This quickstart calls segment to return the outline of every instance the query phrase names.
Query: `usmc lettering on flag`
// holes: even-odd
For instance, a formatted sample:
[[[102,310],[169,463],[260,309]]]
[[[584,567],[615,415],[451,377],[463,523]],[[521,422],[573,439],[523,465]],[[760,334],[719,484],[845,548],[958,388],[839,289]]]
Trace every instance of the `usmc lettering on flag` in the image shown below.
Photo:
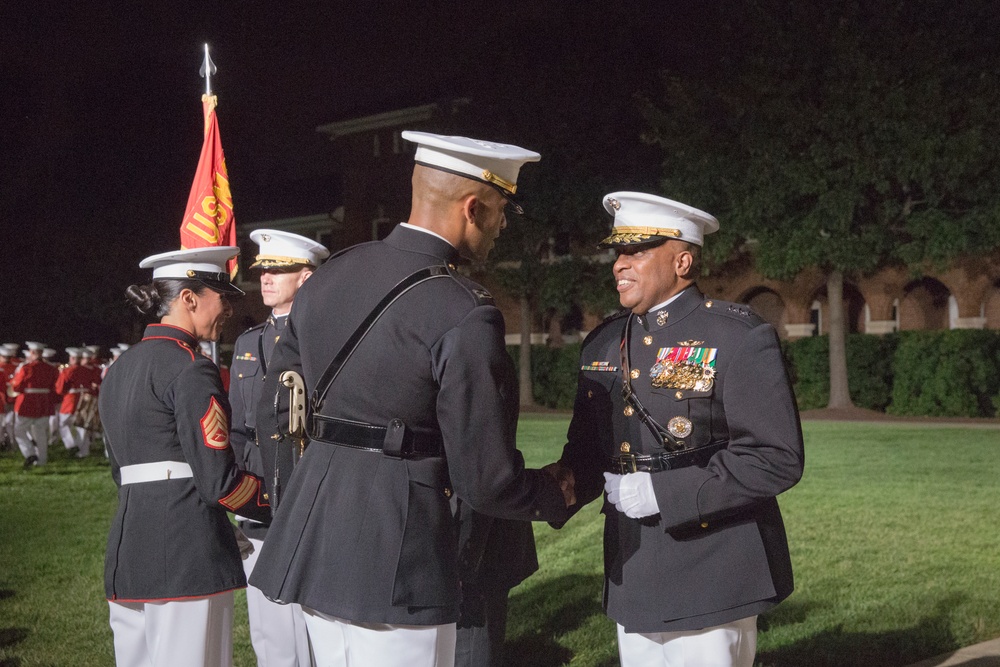
[[[224,409],[214,396],[212,397],[207,411],[200,421],[205,445],[214,449],[226,449],[229,445],[229,435],[227,419]]]

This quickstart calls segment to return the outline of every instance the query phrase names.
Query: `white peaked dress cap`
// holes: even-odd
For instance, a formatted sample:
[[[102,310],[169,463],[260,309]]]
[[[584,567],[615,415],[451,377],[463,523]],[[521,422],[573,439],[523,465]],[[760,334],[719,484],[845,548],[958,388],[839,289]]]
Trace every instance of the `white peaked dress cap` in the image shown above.
[[[33,341],[26,341],[25,345],[29,351],[37,351],[42,352],[46,347],[44,343],[37,342]]]
[[[603,199],[604,208],[614,217],[612,233],[598,244],[602,248],[616,248],[661,242],[671,238],[702,246],[704,235],[713,233],[719,229],[719,221],[708,213],[679,202],[646,193],[621,191],[608,194]]]
[[[57,354],[57,350],[53,348],[47,348],[47,347],[43,349],[42,354],[43,358],[48,359],[53,357]]]
[[[330,254],[329,250],[316,241],[300,235],[278,230],[266,229],[258,229],[250,233],[251,240],[259,246],[259,253],[249,268],[271,269],[301,267],[305,266],[318,267]]]
[[[81,357],[81,349],[77,347],[69,347],[64,349],[69,357]]]
[[[186,249],[162,253],[145,258],[140,262],[139,268],[153,268],[153,279],[191,279],[198,280],[217,292],[231,294],[244,294],[241,290],[231,283],[226,264],[229,259],[239,254],[239,248],[235,246],[217,246],[211,247]]]
[[[517,192],[517,177],[524,163],[540,161],[540,154],[517,146],[456,136],[447,136],[415,131],[402,131],[402,138],[418,145],[414,159],[418,164],[486,183],[494,187],[509,200],[519,214],[524,210],[511,198]]]

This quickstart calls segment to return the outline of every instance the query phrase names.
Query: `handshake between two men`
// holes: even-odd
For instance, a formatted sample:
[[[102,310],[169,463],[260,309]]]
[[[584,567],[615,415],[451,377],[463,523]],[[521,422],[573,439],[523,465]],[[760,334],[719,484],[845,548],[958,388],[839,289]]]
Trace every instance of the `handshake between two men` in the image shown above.
[[[659,507],[655,498],[650,472],[637,472],[623,475],[604,471],[604,490],[608,495],[608,501],[629,518],[641,518],[659,513]],[[559,483],[567,508],[577,504],[576,483],[572,468],[559,460],[545,466],[543,470],[549,474]]]

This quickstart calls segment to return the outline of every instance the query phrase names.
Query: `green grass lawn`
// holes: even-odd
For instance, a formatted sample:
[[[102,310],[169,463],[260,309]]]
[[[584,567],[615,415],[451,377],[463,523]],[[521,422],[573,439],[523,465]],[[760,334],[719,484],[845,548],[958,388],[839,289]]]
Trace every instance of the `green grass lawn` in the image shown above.
[[[781,497],[795,567],[796,591],[788,600],[760,620],[758,663],[763,666],[899,666],[1000,635],[1000,535],[996,519],[1000,488],[1000,429],[875,423],[807,422],[804,426],[808,454],[803,482]],[[117,497],[105,461],[99,456],[76,462],[55,448],[48,467],[23,473],[19,454],[4,453],[0,462],[0,667],[113,665],[112,642],[102,590],[104,542]],[[512,593],[508,636],[513,666],[609,667],[618,664],[613,625],[601,612],[601,519],[595,502],[560,531],[536,525],[541,570]],[[528,415],[521,421],[520,444],[530,465],[543,465],[559,455],[567,424],[566,416]],[[242,595],[237,596],[236,665],[253,666]]]

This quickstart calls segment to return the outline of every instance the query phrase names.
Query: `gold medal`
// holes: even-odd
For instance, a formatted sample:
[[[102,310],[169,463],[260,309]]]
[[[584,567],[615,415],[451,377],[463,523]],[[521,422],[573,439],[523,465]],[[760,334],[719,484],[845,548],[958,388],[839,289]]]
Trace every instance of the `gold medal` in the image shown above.
[[[680,416],[676,416],[669,420],[667,427],[671,435],[680,438],[684,438],[690,435],[692,431],[692,422],[687,418]]]

